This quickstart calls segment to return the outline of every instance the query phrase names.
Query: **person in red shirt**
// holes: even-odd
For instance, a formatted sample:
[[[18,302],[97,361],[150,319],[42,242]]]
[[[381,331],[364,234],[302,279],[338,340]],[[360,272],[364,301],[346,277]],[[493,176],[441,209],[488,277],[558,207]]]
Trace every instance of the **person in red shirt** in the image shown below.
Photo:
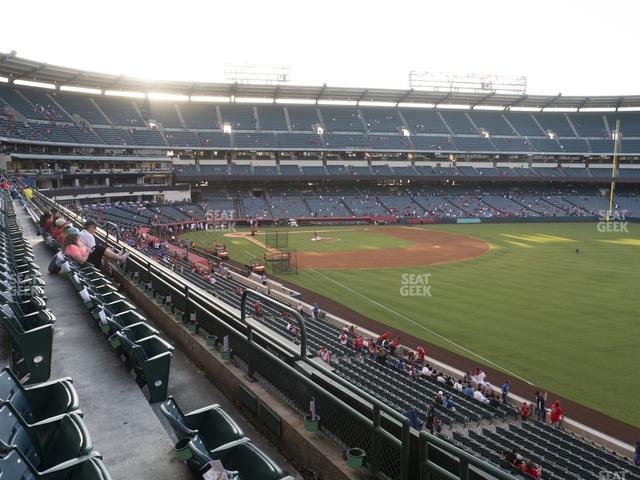
[[[368,344],[369,355],[371,359],[375,359],[377,354],[377,349],[376,345],[373,341],[373,339],[369,339]]]
[[[60,243],[62,243],[62,232],[66,224],[65,220],[61,218],[57,218],[59,219],[56,219],[54,225],[51,230],[51,235],[54,239]]]
[[[364,345],[364,341],[362,337],[358,335],[354,341],[354,349],[358,355],[361,355],[361,352]]]
[[[520,407],[519,410],[521,417],[522,421],[526,421],[530,413],[531,413],[529,407],[526,402],[523,402]]]
[[[418,362],[422,363],[420,364],[424,363],[425,357],[425,351],[424,347],[420,345],[420,346],[417,347],[417,356]]]
[[[385,332],[379,337],[376,343],[378,344],[376,345],[382,346],[384,341],[389,339],[392,335],[391,332]]]
[[[560,426],[563,419],[563,413],[564,413],[559,401],[554,402],[554,403],[551,408],[550,419],[552,425],[555,425]]]
[[[541,471],[539,467],[534,463],[530,460],[521,466],[521,468],[522,472],[534,478],[540,478],[541,476]]]
[[[399,337],[397,337],[390,342],[389,346],[391,353],[395,355],[395,351],[398,346],[399,346],[401,342],[401,338]]]
[[[255,315],[257,318],[261,318],[262,316],[262,306],[260,302],[259,301],[256,301],[255,305],[254,303],[254,311]]]

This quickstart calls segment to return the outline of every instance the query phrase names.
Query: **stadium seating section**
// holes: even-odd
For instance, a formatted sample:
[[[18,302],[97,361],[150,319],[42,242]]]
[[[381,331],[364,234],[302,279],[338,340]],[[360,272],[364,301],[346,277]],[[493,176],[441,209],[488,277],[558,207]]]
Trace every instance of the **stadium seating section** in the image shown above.
[[[382,151],[527,153],[608,154],[613,150],[612,131],[618,118],[622,121],[621,153],[640,153],[640,114],[632,112],[578,113],[546,112],[514,112],[353,106],[220,104],[195,102],[177,102],[81,94],[7,85],[0,87],[0,137],[41,142],[92,145],[120,145],[124,146],[264,150],[363,150]]]

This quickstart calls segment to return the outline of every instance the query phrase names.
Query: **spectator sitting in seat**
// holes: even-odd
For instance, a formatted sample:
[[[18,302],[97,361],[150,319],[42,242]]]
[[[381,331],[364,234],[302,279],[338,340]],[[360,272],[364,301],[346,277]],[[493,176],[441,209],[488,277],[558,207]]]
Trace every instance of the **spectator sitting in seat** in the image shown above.
[[[512,465],[519,469],[522,469],[524,465],[523,457],[514,449],[510,451],[506,451],[503,453],[505,460],[509,462]]]
[[[497,395],[492,390],[488,397],[489,403],[492,407],[496,408],[500,406],[500,402]]]
[[[59,218],[55,220],[55,221],[53,226],[51,230],[51,237],[59,243],[61,244],[63,241],[62,233],[64,228],[67,224],[67,223],[63,218]]]
[[[120,255],[104,245],[98,244],[94,236],[97,228],[96,222],[92,220],[87,220],[84,225],[84,229],[79,234],[80,241],[85,245],[90,252],[88,261],[97,267],[100,268],[103,256],[105,256],[109,259],[116,260],[124,266],[128,257],[128,253]]]
[[[443,373],[442,372],[438,372],[436,377],[436,381],[440,383],[446,383],[446,379]]]
[[[460,379],[456,379],[453,385],[453,388],[458,391],[461,392],[463,391],[462,380]]]
[[[516,460],[517,453],[515,449],[503,451],[503,456],[504,460],[508,462],[509,464],[513,465],[515,460]]]
[[[474,391],[470,384],[467,383],[464,388],[463,391],[464,394],[470,397],[474,397],[475,396]]]
[[[432,369],[431,369],[429,364],[425,365],[424,365],[421,370],[421,375],[425,377],[430,377],[432,374]]]
[[[455,406],[450,393],[447,393],[443,401],[443,406],[446,408],[451,411],[455,411]]]
[[[62,244],[62,250],[65,255],[71,258],[80,264],[85,264],[89,256],[89,251],[79,239],[79,231],[75,228],[69,228]]]
[[[478,386],[476,390],[473,394],[474,399],[475,399],[483,403],[488,404],[489,400],[483,395],[481,386]]]
[[[434,397],[434,404],[441,406],[443,405],[444,400],[444,396],[442,391],[438,391],[436,395]]]
[[[541,476],[541,471],[540,469],[535,463],[530,460],[526,461],[528,462],[522,464],[521,468],[522,472],[534,478],[540,478]]]
[[[399,370],[404,372],[405,370],[405,365],[401,357],[398,357],[396,364],[396,368]]]

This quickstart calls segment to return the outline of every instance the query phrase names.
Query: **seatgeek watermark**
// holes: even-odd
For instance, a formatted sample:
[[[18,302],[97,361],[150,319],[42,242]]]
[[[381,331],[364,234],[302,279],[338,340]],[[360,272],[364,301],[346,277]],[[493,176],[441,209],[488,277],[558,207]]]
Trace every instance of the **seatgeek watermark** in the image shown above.
[[[610,217],[605,213],[599,215],[599,220],[596,226],[598,232],[603,233],[629,233],[628,224],[625,213],[614,211]]]
[[[623,470],[619,471],[613,471],[603,470],[599,472],[598,476],[599,480],[625,480],[626,478],[626,474],[627,472]]]
[[[400,295],[404,297],[432,297],[430,280],[431,274],[429,273],[416,274],[412,273],[402,273],[401,278]]]

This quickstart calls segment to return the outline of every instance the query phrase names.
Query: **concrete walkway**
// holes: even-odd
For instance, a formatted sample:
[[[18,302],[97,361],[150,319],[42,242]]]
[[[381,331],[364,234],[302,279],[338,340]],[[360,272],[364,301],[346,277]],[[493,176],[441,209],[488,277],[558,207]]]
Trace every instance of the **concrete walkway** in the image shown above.
[[[25,237],[32,241],[35,260],[40,267],[46,282],[45,290],[49,300],[48,307],[56,317],[53,348],[52,379],[67,376],[72,377],[80,400],[80,406],[95,449],[102,453],[106,466],[114,480],[143,479],[188,479],[195,478],[183,463],[175,459],[171,440],[141,391],[90,316],[70,283],[65,277],[47,274],[47,266],[53,254],[36,233],[34,225],[19,203],[15,202],[15,209]]]

